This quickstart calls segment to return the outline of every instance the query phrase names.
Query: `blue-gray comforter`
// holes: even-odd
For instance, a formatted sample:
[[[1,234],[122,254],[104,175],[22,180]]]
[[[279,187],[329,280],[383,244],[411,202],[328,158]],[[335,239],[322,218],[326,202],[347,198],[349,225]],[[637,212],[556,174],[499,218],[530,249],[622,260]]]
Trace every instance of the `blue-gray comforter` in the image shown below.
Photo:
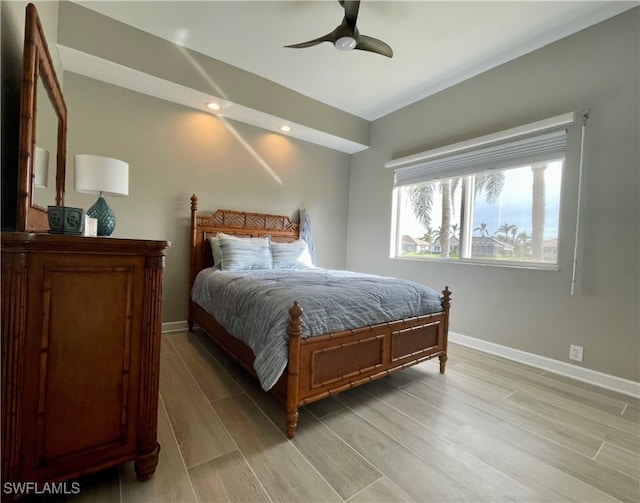
[[[442,311],[441,298],[438,292],[415,282],[394,278],[344,271],[320,269],[233,271],[222,271],[211,268],[201,271],[196,277],[192,291],[192,299],[213,316],[229,333],[245,342],[252,349],[255,356],[254,367],[263,388],[268,391],[277,381],[286,367],[288,359],[288,342],[287,329],[289,318],[288,310],[296,299],[303,309],[302,338],[360,327]]]

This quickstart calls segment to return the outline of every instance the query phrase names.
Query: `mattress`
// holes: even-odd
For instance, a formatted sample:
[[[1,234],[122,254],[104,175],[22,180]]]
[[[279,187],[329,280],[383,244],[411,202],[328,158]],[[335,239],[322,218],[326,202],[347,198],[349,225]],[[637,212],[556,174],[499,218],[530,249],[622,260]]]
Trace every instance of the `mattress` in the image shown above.
[[[311,268],[288,270],[269,269],[245,271],[224,271],[208,267],[198,274],[192,287],[192,300],[214,317],[226,331],[249,346],[255,355],[254,368],[263,389],[268,390],[276,383],[284,371],[288,361],[288,334],[289,310],[295,299],[303,309],[302,338],[310,337],[443,311],[440,294],[429,287],[407,280],[348,271]]]

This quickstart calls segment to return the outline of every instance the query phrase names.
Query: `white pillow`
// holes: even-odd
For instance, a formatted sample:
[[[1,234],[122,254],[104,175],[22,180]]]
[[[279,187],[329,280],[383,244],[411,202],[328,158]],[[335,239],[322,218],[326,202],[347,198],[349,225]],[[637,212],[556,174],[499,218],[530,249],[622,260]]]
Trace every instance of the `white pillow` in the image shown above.
[[[233,271],[264,269],[272,269],[272,258],[270,246],[270,239],[267,237],[249,238],[245,238],[229,235],[222,233],[218,233],[217,237],[217,241],[221,254],[221,269]]]
[[[273,268],[276,269],[314,268],[306,241],[302,240],[286,243],[271,242],[271,251],[273,262]]]
[[[220,269],[221,267],[222,257],[220,248],[217,235],[214,237],[210,237],[209,242],[211,247],[213,260],[214,268]]]

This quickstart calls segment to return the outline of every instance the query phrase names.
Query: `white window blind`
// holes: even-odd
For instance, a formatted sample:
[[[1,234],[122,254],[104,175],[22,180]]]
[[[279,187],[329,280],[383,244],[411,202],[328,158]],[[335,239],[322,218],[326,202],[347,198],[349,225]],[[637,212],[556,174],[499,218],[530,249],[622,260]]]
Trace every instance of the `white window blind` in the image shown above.
[[[488,170],[512,167],[553,160],[564,157],[567,142],[566,127],[574,121],[574,114],[570,113],[515,128],[388,162],[385,167],[395,169],[395,187],[403,186],[441,178],[457,177]]]

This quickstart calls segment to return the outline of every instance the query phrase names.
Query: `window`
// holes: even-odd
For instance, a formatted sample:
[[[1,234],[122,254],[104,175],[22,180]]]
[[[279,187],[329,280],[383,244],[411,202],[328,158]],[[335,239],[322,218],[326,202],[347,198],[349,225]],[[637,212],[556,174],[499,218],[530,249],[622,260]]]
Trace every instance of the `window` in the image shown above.
[[[513,130],[497,134],[509,139],[494,141],[496,135],[475,140],[476,146],[468,148],[470,142],[450,147],[444,156],[441,149],[388,163],[387,167],[396,166],[395,175],[392,250],[392,257],[440,260],[444,259],[545,268],[557,266],[561,184],[566,142],[566,131],[555,126],[539,132],[510,135]],[[562,123],[566,126],[567,116],[560,116]]]

